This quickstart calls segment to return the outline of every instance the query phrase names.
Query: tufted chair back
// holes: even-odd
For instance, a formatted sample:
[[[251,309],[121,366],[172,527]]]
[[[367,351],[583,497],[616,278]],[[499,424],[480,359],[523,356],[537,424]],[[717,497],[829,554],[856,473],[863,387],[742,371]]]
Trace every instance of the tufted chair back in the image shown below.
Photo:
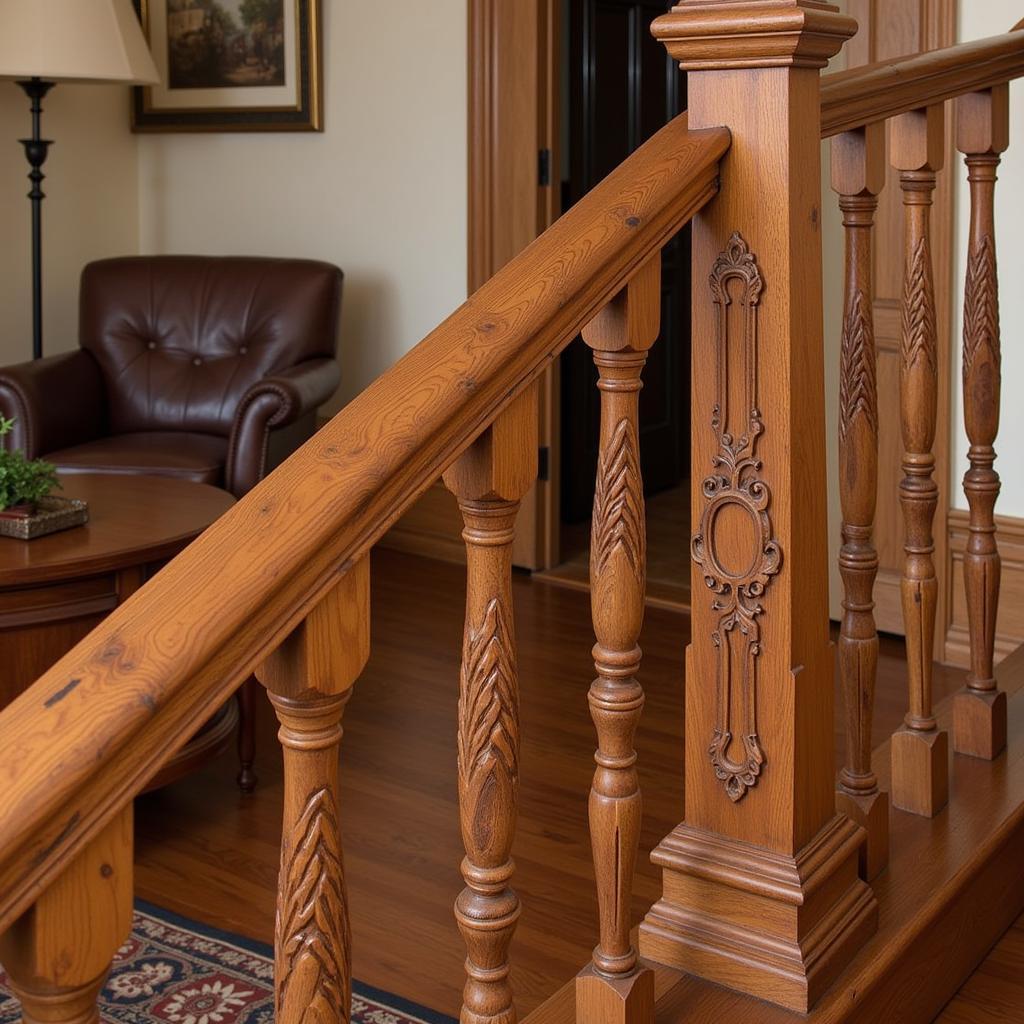
[[[83,270],[80,298],[80,345],[94,356],[103,378],[110,434],[150,431],[190,431],[228,437],[241,398],[253,383],[311,358],[334,357],[342,276],[335,266],[310,260],[233,257],[156,256],[108,259],[92,263]]]

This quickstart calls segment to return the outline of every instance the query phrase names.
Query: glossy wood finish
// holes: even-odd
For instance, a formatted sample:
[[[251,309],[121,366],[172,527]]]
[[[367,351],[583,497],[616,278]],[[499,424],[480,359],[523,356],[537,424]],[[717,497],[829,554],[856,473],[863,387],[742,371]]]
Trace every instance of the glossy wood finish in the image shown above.
[[[997,668],[997,676],[1010,698],[1010,738],[1006,757],[991,762],[956,758],[958,778],[947,812],[931,819],[909,814],[893,814],[892,853],[889,868],[874,881],[880,908],[880,928],[853,960],[839,984],[834,985],[808,1015],[794,1013],[656,965],[656,1024],[714,1024],[726,1020],[750,1024],[862,1024],[888,1020],[905,1024],[929,1024],[1024,909],[1024,877],[1019,870],[1024,853],[1024,647]],[[572,1024],[572,989],[569,985],[525,1020],[524,1024]],[[889,783],[889,742],[875,750],[874,764],[882,785]],[[949,727],[953,714],[951,698],[936,708],[940,726]],[[994,1022],[1002,1018],[993,1016],[980,1019]]]
[[[284,757],[284,807],[275,935],[275,1020],[286,1024],[348,1022],[351,1010],[351,938],[343,864],[338,802],[338,752],[342,734],[341,719],[354,685],[369,656],[369,558],[364,558],[352,566],[305,620],[258,669],[258,678],[267,688],[281,726],[279,735]]]
[[[1024,33],[1014,32],[982,40],[968,42],[938,50],[878,62],[869,66],[822,76],[822,136],[828,137],[875,122],[880,122],[969,93],[988,89],[1024,75]]]
[[[653,29],[688,74],[690,122],[729,124],[735,143],[722,167],[722,194],[693,220],[694,274],[692,466],[704,483],[693,488],[693,571],[706,585],[693,602],[693,636],[687,660],[686,724],[685,769],[686,817],[653,854],[664,871],[664,893],[641,926],[641,955],[803,1012],[813,1004],[875,928],[877,910],[870,890],[857,875],[861,831],[835,809],[832,656],[825,617],[827,566],[821,292],[819,70],[857,28],[831,4],[794,3],[679,3]]]
[[[1024,915],[1013,925],[936,1020],[936,1024],[989,1024],[994,1021],[1017,1022],[1024,1016]]]
[[[998,611],[995,645],[995,660],[999,662],[1024,642],[1024,519],[996,514],[995,518],[997,547],[1001,562],[1001,594]],[[963,560],[971,538],[968,511],[952,510],[950,516],[950,545],[952,556],[952,573],[949,581],[951,625],[947,634],[943,662],[966,669],[970,667],[970,638],[963,568]]]
[[[61,474],[62,495],[86,500],[91,510],[88,525],[26,542],[0,537],[0,580],[4,587],[36,585],[92,576],[159,562],[171,558],[235,504],[231,494],[211,486],[156,476],[81,474]]]
[[[373,652],[346,710],[340,781],[355,977],[457,1018],[465,982],[465,945],[452,918],[451,900],[461,883],[458,865],[464,851],[459,824],[457,774],[457,686],[465,613],[465,568],[377,548],[373,555]],[[598,918],[586,795],[593,773],[593,725],[584,695],[593,677],[590,596],[516,572],[512,579],[521,693],[520,813],[513,853],[522,912],[512,946],[512,979],[517,1011],[525,1017],[568,981],[569,1021],[575,1014],[575,975],[598,941]],[[283,794],[281,757],[274,755],[276,718],[265,699],[257,708],[258,741],[269,754],[261,763],[261,784],[251,797],[237,794],[230,752],[191,777],[137,801],[137,891],[140,897],[177,912],[267,942],[273,941]],[[648,854],[683,815],[683,787],[665,783],[678,773],[683,739],[684,688],[682,648],[691,635],[688,616],[648,606],[641,635],[645,708],[635,739],[645,809],[629,920],[635,925],[660,894],[660,873]],[[907,703],[903,642],[882,636],[873,741],[877,747],[901,721]],[[935,678],[937,696],[944,699],[962,685],[962,672],[938,665]],[[845,727],[838,707],[832,731],[839,750]]]
[[[900,387],[904,477],[900,484],[900,499],[904,517],[905,555],[901,591],[908,660],[909,710],[903,727],[893,737],[893,804],[901,809],[932,817],[944,807],[948,799],[947,734],[937,729],[932,706],[932,652],[934,648],[938,592],[934,558],[933,523],[940,491],[934,479],[938,386],[936,307],[930,232],[930,211],[937,173],[943,165],[944,143],[943,107],[934,106],[902,115],[889,123],[890,161],[899,172],[905,212],[905,256]]]
[[[643,366],[661,328],[661,261],[656,256],[640,270],[617,297],[582,331],[599,373],[601,424],[590,552],[591,602],[596,642],[593,651],[596,674],[588,699],[598,738],[595,772],[589,799],[589,820],[599,907],[600,939],[590,964],[577,979],[577,1024],[650,1024],[653,1018],[653,975],[639,968],[628,915],[641,827],[642,803],[634,744],[644,702],[644,691],[637,679],[641,657],[638,640],[643,621],[646,568],[645,515],[639,444],[639,397]]]
[[[994,209],[996,176],[1001,154],[1009,147],[1009,85],[1005,84],[987,92],[961,97],[957,104],[957,148],[965,155],[971,194],[971,220],[964,313],[963,396],[965,426],[971,444],[964,486],[970,509],[970,539],[964,555],[963,571],[967,605],[971,663],[964,691],[956,699],[954,721],[954,748],[957,752],[991,760],[1004,749],[1006,741],[1006,697],[997,688],[994,672],[994,652],[1001,577],[1001,562],[995,536],[995,507],[1001,483],[994,466],[1000,407],[1001,368],[998,277]]]
[[[467,947],[466,980],[460,1017],[463,1024],[512,1024],[516,1021],[510,980],[509,948],[520,913],[519,899],[510,884],[515,869],[511,857],[518,805],[519,765],[519,684],[511,588],[512,548],[519,503],[534,481],[537,440],[537,396],[529,390],[507,409],[445,474],[445,483],[456,496],[466,525],[463,532],[467,553],[467,592],[458,714],[458,766],[460,825],[466,854],[461,866],[465,886],[455,903],[455,917]]]
[[[563,347],[718,189],[718,161],[730,143],[722,127],[694,133],[677,118],[355,400],[180,556],[0,716],[0,777],[18,778],[0,810],[0,929],[26,908],[72,855],[110,818],[117,806],[141,790],[182,740],[283,641],[336,583],[339,571],[357,561],[508,404],[529,387]],[[55,714],[46,703],[73,679],[78,682]],[[126,662],[148,665],[146,677],[126,670]],[[125,656],[110,658],[111,644]]]
[[[97,999],[109,973],[112,959],[131,931],[133,902],[132,837],[133,806],[127,805],[69,866],[57,881],[0,938],[0,959],[21,1006],[24,1024],[100,1024]]]
[[[885,126],[874,125],[837,136],[832,143],[832,185],[843,211],[846,242],[846,278],[840,378],[839,473],[843,544],[838,561],[844,585],[843,619],[838,649],[838,661],[847,726],[846,755],[837,790],[837,809],[866,829],[867,839],[861,851],[861,875],[871,881],[887,865],[889,828],[888,795],[880,790],[871,765],[871,729],[874,707],[879,643],[874,617],[874,585],[879,564],[873,537],[878,481],[878,422],[877,359],[874,336],[872,240],[874,216],[886,177]]]
[[[879,480],[889,482],[879,489],[872,539],[880,560],[873,591],[875,621],[879,631],[904,636],[901,589],[904,558],[903,519],[896,482],[903,476],[900,416],[901,314],[904,270],[903,250],[904,214],[898,171],[890,167],[876,216],[872,256],[873,302],[879,407]],[[946,516],[951,503],[949,486],[952,433],[953,300],[954,232],[954,174],[940,174],[931,214],[931,241],[935,269],[939,408],[934,452],[936,460],[935,479],[940,488],[935,530],[935,565],[939,582],[937,622],[946,623],[949,597]],[[945,49],[957,42],[957,0],[901,0],[883,5],[870,0],[851,0],[846,9],[863,26],[847,50],[847,67],[899,61],[906,55]],[[936,630],[935,660],[942,660],[942,630]],[[945,161],[953,163],[951,131]]]

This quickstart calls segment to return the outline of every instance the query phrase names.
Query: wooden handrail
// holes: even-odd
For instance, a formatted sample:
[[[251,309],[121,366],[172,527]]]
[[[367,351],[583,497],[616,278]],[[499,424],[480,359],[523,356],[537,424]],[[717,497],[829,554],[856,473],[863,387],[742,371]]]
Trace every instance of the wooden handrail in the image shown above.
[[[989,88],[1024,76],[1024,34],[1017,34],[1022,22],[1010,33],[823,76],[821,93],[822,138],[828,137],[969,93]]]
[[[685,114],[664,128],[317,434],[0,714],[0,934],[31,905],[74,855],[111,820],[232,691],[282,642],[345,574],[514,398],[530,386],[570,340],[718,190],[718,162],[731,144],[726,129],[690,132]]]

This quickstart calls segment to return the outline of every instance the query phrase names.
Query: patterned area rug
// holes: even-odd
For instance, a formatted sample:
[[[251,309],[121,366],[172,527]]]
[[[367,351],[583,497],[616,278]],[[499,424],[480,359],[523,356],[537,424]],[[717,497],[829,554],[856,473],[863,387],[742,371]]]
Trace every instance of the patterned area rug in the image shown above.
[[[101,999],[102,1020],[127,1024],[158,1022],[165,1024],[273,1024],[273,951],[265,945],[210,928],[139,901],[136,905],[132,935],[118,952]],[[352,1024],[456,1024],[452,1019],[356,982],[353,995]],[[7,978],[0,967],[0,1024],[14,1024],[21,1019],[20,1006],[6,987]]]

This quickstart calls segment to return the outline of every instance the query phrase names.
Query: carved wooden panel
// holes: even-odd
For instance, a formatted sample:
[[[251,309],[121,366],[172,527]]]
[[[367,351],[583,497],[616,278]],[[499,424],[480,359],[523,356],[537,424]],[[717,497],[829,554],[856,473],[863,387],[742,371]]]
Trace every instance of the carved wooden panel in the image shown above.
[[[716,398],[711,421],[718,443],[713,472],[703,481],[704,510],[691,546],[692,556],[713,596],[712,607],[719,617],[711,639],[718,650],[716,724],[709,752],[712,767],[731,800],[738,802],[757,781],[766,759],[756,730],[757,660],[761,652],[759,617],[764,613],[761,600],[771,579],[781,568],[782,552],[774,538],[769,509],[771,493],[762,476],[755,446],[765,427],[758,404],[758,306],[765,285],[756,259],[738,232],[716,262],[710,280],[717,316],[716,359]],[[734,736],[742,748],[739,760],[732,751]]]

